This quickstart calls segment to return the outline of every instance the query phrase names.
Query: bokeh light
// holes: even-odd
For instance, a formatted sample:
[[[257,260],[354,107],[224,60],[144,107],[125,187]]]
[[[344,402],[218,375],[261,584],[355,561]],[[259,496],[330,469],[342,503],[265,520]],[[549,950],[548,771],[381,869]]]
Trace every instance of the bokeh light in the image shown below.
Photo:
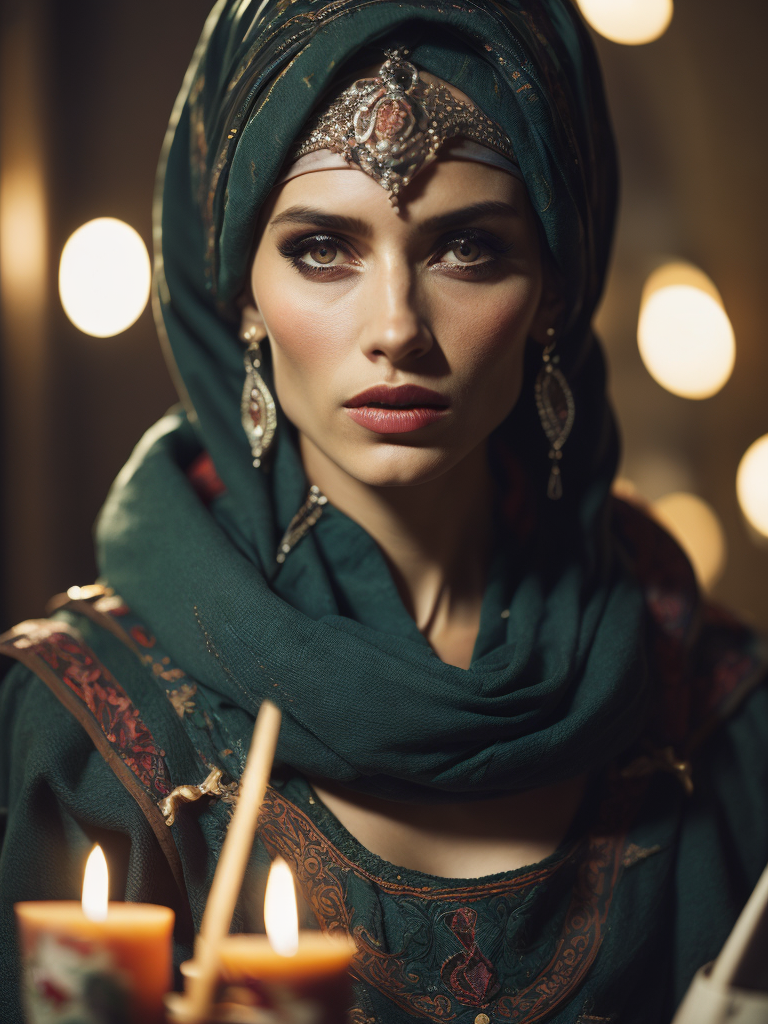
[[[638,45],[651,42],[660,37],[667,29],[673,16],[673,0],[578,0],[578,4],[585,19],[596,31],[613,42],[629,45]]]
[[[151,282],[151,263],[145,244],[138,233],[126,223],[114,218],[98,218],[83,225],[71,235],[62,252],[59,273],[59,289],[62,305],[69,319],[84,333],[97,337],[111,337],[127,329],[138,319],[147,304]]]
[[[716,287],[702,271],[688,264],[680,262],[665,265],[650,275],[644,287],[638,324],[638,343],[642,359],[651,376],[672,394],[691,399],[702,399],[710,397],[722,388],[731,375],[735,359],[735,340],[733,330]]]
[[[756,440],[747,450],[740,461],[737,473],[737,496],[742,512],[752,527],[762,536],[768,537],[768,434]]]
[[[39,304],[43,299],[47,285],[47,213],[42,168],[31,161],[21,160],[17,166],[4,169],[0,182],[0,261],[3,269],[2,282],[5,301],[14,299],[23,304]]]
[[[688,556],[703,590],[710,590],[721,576],[726,564],[727,550],[725,535],[717,514],[708,503],[696,495],[685,492],[673,492],[662,497],[652,503],[653,513],[678,542]]]

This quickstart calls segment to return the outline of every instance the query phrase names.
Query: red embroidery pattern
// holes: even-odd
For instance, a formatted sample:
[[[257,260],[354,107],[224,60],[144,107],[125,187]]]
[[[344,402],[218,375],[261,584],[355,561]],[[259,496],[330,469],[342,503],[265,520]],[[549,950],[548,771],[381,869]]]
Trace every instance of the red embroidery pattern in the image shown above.
[[[306,814],[272,788],[268,789],[260,820],[260,837],[272,856],[279,854],[291,864],[303,893],[323,930],[352,932],[359,948],[351,968],[360,981],[375,988],[412,1015],[449,1021],[461,1014],[463,1005],[492,1009],[496,1019],[523,1024],[539,1021],[574,994],[594,960],[603,938],[603,928],[622,865],[626,828],[634,813],[641,787],[626,786],[603,801],[600,826],[584,843],[568,851],[560,861],[504,880],[455,888],[415,888],[373,876],[347,858],[323,836]],[[492,963],[478,950],[474,936],[476,915],[469,905],[493,895],[522,896],[528,893],[581,852],[572,896],[553,957],[536,978],[516,995],[494,998],[500,989]],[[435,994],[426,993],[406,972],[400,955],[384,953],[375,938],[362,927],[350,928],[353,909],[346,904],[346,881],[350,872],[374,882],[380,890],[425,901],[458,901],[464,905],[454,912],[449,926],[465,949],[445,962],[441,975],[446,991]]]
[[[476,930],[477,914],[475,910],[463,906],[451,915],[447,923],[449,928],[457,938],[464,949],[444,962],[441,972],[441,978],[446,986],[461,1003],[478,1007],[486,1005],[497,994],[500,987],[495,969],[490,961],[480,950],[476,941]]]
[[[49,620],[23,624],[27,629],[13,638],[14,646],[28,651],[43,660],[53,672],[79,699],[92,715],[111,746],[153,799],[157,801],[168,795],[172,788],[169,771],[164,760],[165,752],[157,747],[150,732],[139,717],[139,712],[121,686],[91,650],[74,635],[66,631],[60,621]]]

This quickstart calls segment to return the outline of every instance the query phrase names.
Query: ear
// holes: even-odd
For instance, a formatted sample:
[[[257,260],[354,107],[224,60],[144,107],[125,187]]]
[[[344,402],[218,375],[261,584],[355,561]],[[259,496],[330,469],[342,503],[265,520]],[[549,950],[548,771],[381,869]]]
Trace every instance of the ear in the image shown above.
[[[246,303],[241,310],[241,321],[239,335],[241,340],[248,343],[259,342],[265,338],[267,333],[265,325],[262,317],[256,306],[251,303]]]
[[[552,274],[545,269],[545,273],[542,293],[539,305],[529,332],[530,336],[541,345],[551,345],[557,336],[557,328],[563,312],[563,303],[560,291],[557,286]]]

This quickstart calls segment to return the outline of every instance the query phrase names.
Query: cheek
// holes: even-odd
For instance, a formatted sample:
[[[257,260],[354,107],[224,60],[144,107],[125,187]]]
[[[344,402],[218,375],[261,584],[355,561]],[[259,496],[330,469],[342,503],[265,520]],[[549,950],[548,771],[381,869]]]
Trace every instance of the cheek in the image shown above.
[[[508,384],[510,371],[521,370],[524,347],[541,297],[541,285],[537,278],[522,277],[494,288],[471,291],[461,302],[441,305],[439,331],[451,368],[458,372],[484,375],[486,371],[496,374]]]
[[[319,359],[319,354],[329,344],[333,344],[334,336],[329,319],[318,314],[316,306],[303,291],[300,281],[296,283],[295,274],[285,262],[276,258],[263,257],[258,252],[253,271],[252,283],[255,300],[263,318],[272,343],[273,362],[299,366]]]
[[[255,296],[269,334],[276,396],[288,419],[300,429],[309,429],[311,420],[323,412],[323,397],[338,391],[338,376],[349,353],[350,319],[342,305],[334,309],[317,302],[316,296],[284,272],[270,280],[264,273],[259,279],[260,286]]]

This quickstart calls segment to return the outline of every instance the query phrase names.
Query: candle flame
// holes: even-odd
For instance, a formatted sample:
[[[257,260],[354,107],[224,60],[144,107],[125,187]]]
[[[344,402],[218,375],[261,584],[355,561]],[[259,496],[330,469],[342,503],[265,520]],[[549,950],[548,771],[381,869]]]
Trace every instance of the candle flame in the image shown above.
[[[269,942],[273,950],[280,955],[288,957],[296,954],[299,942],[298,913],[293,877],[287,863],[278,856],[272,863],[266,887],[264,908],[265,926]]]
[[[82,908],[85,915],[90,921],[102,921],[107,918],[108,906],[108,894],[109,888],[107,863],[102,848],[98,844],[93,847],[86,864],[84,875],[82,898]]]

